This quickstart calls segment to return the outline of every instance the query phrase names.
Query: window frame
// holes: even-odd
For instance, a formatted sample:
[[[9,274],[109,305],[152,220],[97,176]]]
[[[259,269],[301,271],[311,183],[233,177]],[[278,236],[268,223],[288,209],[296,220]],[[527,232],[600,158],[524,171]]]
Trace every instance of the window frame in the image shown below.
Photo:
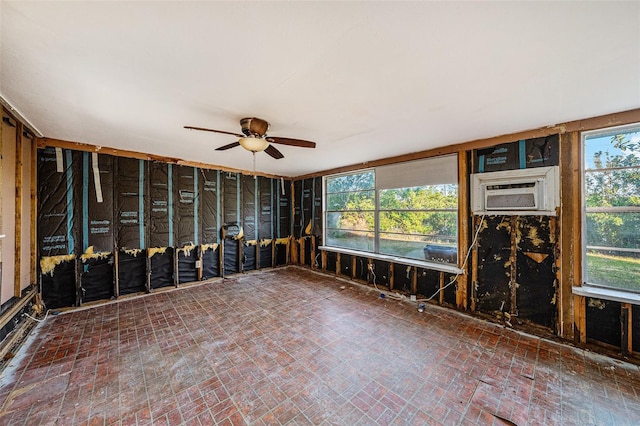
[[[618,126],[607,127],[589,131],[581,132],[580,137],[580,170],[581,174],[580,178],[581,198],[581,230],[580,234],[581,256],[582,261],[581,270],[582,275],[581,282],[585,295],[589,295],[591,291],[604,292],[603,298],[611,299],[617,297],[623,299],[628,302],[628,297],[634,298],[640,295],[640,289],[636,290],[599,283],[587,281],[587,268],[588,264],[587,259],[588,242],[587,213],[640,213],[640,207],[635,206],[587,207],[587,175],[591,171],[587,169],[586,159],[587,138],[592,139],[599,136],[610,136],[627,133],[640,133],[640,122]],[[617,167],[615,168],[607,168],[597,169],[593,171],[629,170],[636,169],[639,167]],[[623,247],[609,247],[613,249],[617,248],[621,251],[627,251],[640,252],[640,249],[627,249]],[[630,296],[616,296],[616,294],[627,294]],[[574,291],[575,295],[581,293],[580,291]],[[609,295],[610,292],[613,296]]]
[[[455,208],[435,209],[408,209],[410,210],[434,212],[455,212],[455,220],[456,232],[455,239],[456,261],[451,263],[428,260],[389,254],[380,253],[380,235],[385,233],[380,228],[380,213],[396,210],[382,209],[380,205],[380,191],[387,189],[405,189],[403,188],[378,188],[376,171],[378,167],[365,168],[343,173],[337,173],[323,176],[323,245],[318,248],[325,251],[342,253],[408,265],[457,274],[464,272],[458,266],[460,262],[460,207],[461,203],[460,196],[460,179],[458,169],[458,153],[454,153],[440,156],[425,158],[417,161],[442,161],[442,157],[453,156],[456,166],[455,171],[456,181],[444,183],[425,183],[422,187],[433,187],[443,185],[455,185],[457,202]],[[327,245],[327,214],[334,212],[328,208],[327,180],[337,177],[350,175],[372,171],[374,175],[374,227],[373,231],[374,235],[373,241],[374,251],[369,251]],[[403,208],[396,211],[408,211]],[[415,188],[419,186],[411,186],[406,188]]]

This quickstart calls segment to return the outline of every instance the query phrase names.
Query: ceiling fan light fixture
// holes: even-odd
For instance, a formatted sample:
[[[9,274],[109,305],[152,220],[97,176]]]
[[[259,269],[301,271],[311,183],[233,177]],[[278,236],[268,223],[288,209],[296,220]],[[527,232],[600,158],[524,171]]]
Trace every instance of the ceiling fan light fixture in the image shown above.
[[[245,149],[252,152],[258,152],[263,151],[269,146],[269,142],[264,139],[255,137],[244,137],[239,139],[240,145]]]

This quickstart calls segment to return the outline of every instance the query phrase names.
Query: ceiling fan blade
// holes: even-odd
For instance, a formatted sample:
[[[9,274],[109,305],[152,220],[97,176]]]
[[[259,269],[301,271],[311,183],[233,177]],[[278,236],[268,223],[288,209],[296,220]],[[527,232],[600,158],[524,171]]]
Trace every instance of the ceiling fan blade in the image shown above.
[[[216,150],[221,151],[227,150],[233,148],[237,146],[240,146],[240,143],[236,141],[236,142],[231,143],[218,148],[216,148]]]
[[[315,148],[317,143],[313,142],[304,140],[288,138],[278,137],[268,136],[270,137],[266,137],[266,140],[272,143],[280,144],[299,147],[310,148]]]
[[[275,159],[279,159],[284,158],[284,155],[277,149],[272,145],[268,145],[266,149],[265,150],[266,153]]]
[[[240,134],[232,132],[225,131],[213,129],[189,126],[184,126],[185,129],[197,130],[201,131],[205,131],[224,134],[231,135],[239,137],[245,137],[245,135]]]

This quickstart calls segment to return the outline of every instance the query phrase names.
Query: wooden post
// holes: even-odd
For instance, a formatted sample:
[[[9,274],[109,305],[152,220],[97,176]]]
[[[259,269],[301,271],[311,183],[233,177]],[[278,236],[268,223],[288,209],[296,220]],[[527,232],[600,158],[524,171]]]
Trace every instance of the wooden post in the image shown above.
[[[621,345],[622,355],[626,356],[630,355],[633,351],[632,336],[632,305],[629,303],[622,303],[621,308]]]
[[[478,280],[477,276],[478,268],[478,249],[474,246],[472,250],[472,257],[471,274],[470,305],[471,311],[474,312],[476,311],[476,302],[477,298],[476,289],[478,284],[477,280]],[[482,223],[480,223],[476,226],[482,226]]]
[[[299,241],[299,263],[300,265],[304,265],[306,260],[306,255],[305,257],[306,252],[305,243],[305,237],[300,237],[298,241]]]
[[[586,343],[586,297],[578,295],[573,295],[574,327],[573,335],[576,342],[582,344]]]
[[[119,297],[119,250],[116,246],[114,249],[114,266],[115,270],[114,285],[114,297],[117,298]]]
[[[351,261],[352,259],[351,266],[351,277],[352,279],[356,279],[357,275],[356,267],[357,265],[357,260],[356,256],[352,256]]]
[[[180,248],[178,248],[174,250],[174,256],[173,260],[174,264],[174,287],[178,288],[179,280],[179,261],[178,263],[179,252]]]
[[[224,264],[224,248],[225,242],[224,244],[225,239],[223,235],[222,237],[219,246],[219,257],[218,262],[219,260],[219,267],[220,275],[223,279],[225,277]]]
[[[339,275],[341,272],[341,253],[339,252],[337,253],[336,254],[336,275]]]
[[[457,277],[456,302],[457,309],[468,309],[469,305],[467,265],[463,264],[471,245],[469,230],[469,224],[470,212],[468,207],[470,203],[469,199],[467,151],[460,151],[458,154],[458,247],[458,267],[466,269]]]
[[[327,259],[327,252],[325,251],[321,251],[321,260],[322,264],[321,265],[321,269],[324,271],[326,271]]]
[[[272,263],[271,268],[275,267],[276,263],[276,257],[277,253],[276,248],[276,242],[277,238],[273,238],[271,242],[272,259]]]
[[[412,269],[411,288],[411,294],[416,295],[417,293],[417,283],[418,271],[417,267],[413,266]]]
[[[395,282],[395,264],[391,262],[390,264],[389,262],[389,289],[391,292],[394,288]]]
[[[445,277],[444,272],[440,271],[442,272],[439,272],[439,286],[440,290],[439,295],[439,305],[443,305],[444,303],[444,295]]]
[[[151,258],[149,254],[149,250],[147,250],[146,257],[146,289],[149,294],[151,291],[151,276],[152,272],[151,267]]]
[[[562,201],[558,219],[558,224],[560,231],[557,245],[559,253],[557,262],[559,262],[557,298],[558,313],[557,330],[558,335],[569,340],[577,340],[583,344],[586,339],[585,335],[574,335],[575,330],[585,333],[584,306],[577,306],[576,303],[584,304],[584,298],[577,298],[572,296],[572,286],[582,286],[582,251],[581,242],[582,214],[581,187],[580,140],[578,132],[560,134],[560,190]]]
[[[14,297],[21,298],[21,289],[22,243],[22,218],[23,168],[23,146],[22,142],[23,134],[23,127],[22,123],[18,121],[16,126],[15,143],[15,227],[14,236],[15,240],[14,249]]]
[[[38,201],[37,194],[37,145],[35,139],[31,139],[31,156],[30,160],[31,164],[31,169],[30,178],[31,182],[30,195],[31,199],[30,210],[30,271],[30,283],[36,283],[37,277],[37,205]]]

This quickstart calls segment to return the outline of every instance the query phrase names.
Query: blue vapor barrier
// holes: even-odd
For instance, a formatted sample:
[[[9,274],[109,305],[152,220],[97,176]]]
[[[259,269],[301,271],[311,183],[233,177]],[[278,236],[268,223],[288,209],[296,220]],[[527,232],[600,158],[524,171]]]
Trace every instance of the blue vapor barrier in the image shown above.
[[[135,159],[104,154],[55,148],[43,148],[38,150],[38,257],[43,296],[48,307],[74,306],[82,303],[109,299],[189,282],[273,266],[275,240],[291,236],[290,181],[232,173],[156,161]],[[221,227],[228,222],[237,224],[241,234],[222,245]],[[281,262],[286,264],[287,258],[283,253]]]

